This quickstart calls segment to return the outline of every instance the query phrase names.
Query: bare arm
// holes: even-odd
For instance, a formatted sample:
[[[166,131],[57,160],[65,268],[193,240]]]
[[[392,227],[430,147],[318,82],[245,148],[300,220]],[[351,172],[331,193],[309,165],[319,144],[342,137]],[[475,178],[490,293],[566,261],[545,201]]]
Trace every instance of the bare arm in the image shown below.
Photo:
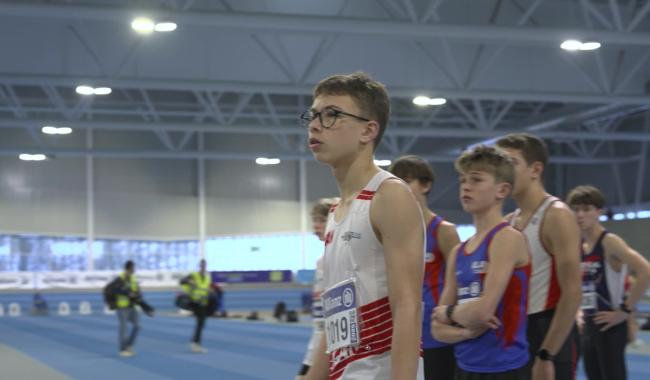
[[[329,364],[329,358],[326,353],[326,344],[325,335],[323,334],[319,343],[315,349],[312,365],[310,367],[307,373],[303,378],[303,380],[328,380]]]
[[[370,216],[371,222],[384,248],[388,285],[388,291],[393,320],[393,328],[391,353],[392,379],[415,379],[417,374],[420,348],[422,308],[421,303],[421,290],[423,278],[424,246],[424,229],[420,209],[409,188],[401,182],[388,180],[379,188],[371,205]]]
[[[489,249],[489,264],[482,294],[475,300],[458,305],[455,309],[452,318],[458,323],[469,328],[487,327],[493,318],[500,301],[510,280],[515,267],[527,264],[529,260],[527,244],[521,233],[508,226],[497,233],[494,237]]]
[[[542,239],[553,255],[555,261],[558,281],[561,293],[550,327],[542,343],[541,348],[546,349],[552,354],[556,354],[565,342],[574,323],[576,314],[580,304],[581,296],[580,239],[580,232],[573,212],[563,203],[555,202],[549,209],[545,218],[542,233]]]
[[[627,245],[625,241],[615,234],[607,234],[603,242],[607,256],[611,256],[616,259],[627,265],[630,270],[635,273],[636,280],[630,289],[629,294],[625,303],[632,310],[645,292],[650,284],[650,265],[647,260],[636,251]],[[615,307],[618,305],[611,305]]]
[[[606,256],[608,261],[617,261],[626,264],[633,270],[636,275],[636,281],[630,290],[628,298],[624,302],[627,308],[632,310],[650,284],[650,265],[642,256],[627,245],[624,240],[614,234],[608,234],[603,241]],[[605,331],[629,318],[629,314],[617,305],[611,305],[614,311],[602,311],[597,313],[594,319],[595,323],[601,325],[601,331]]]
[[[449,222],[443,221],[439,228],[438,237],[438,242],[440,250],[446,263],[448,259],[453,248],[460,244],[460,240],[455,225]]]
[[[440,308],[444,308],[448,305],[456,304],[457,286],[455,268],[456,252],[460,244],[458,244],[450,250],[446,259],[446,267],[444,288],[440,300]],[[444,323],[435,319],[433,314],[430,322],[432,326],[431,330],[435,338],[440,341],[448,343],[455,343],[471,338],[469,331],[465,328],[452,326],[448,323]]]

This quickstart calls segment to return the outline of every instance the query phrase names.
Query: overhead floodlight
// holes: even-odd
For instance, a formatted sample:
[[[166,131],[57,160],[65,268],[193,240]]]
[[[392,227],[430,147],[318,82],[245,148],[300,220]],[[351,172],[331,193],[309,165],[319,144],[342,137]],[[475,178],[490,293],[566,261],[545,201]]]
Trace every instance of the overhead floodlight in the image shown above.
[[[565,40],[560,46],[562,49],[570,51],[584,51],[595,50],[601,47],[601,43],[593,41],[589,42],[582,42],[578,40]]]
[[[46,125],[42,128],[42,132],[46,134],[55,135],[64,135],[72,133],[72,129],[68,127],[59,127]]]
[[[25,161],[42,161],[47,159],[47,156],[44,154],[33,154],[23,153],[19,155],[19,159]]]
[[[375,165],[384,167],[387,166],[391,165],[391,160],[390,160],[384,159],[386,160],[374,160]]]
[[[429,101],[429,105],[443,105],[447,102],[445,98],[430,98]]]
[[[86,85],[78,85],[75,90],[78,94],[83,95],[93,95],[95,90],[93,87]]]
[[[561,48],[565,50],[572,51],[580,50],[581,46],[582,46],[582,42],[577,40],[565,40],[560,46]]]
[[[98,87],[93,89],[95,90],[93,91],[94,95],[107,95],[111,93],[112,91],[112,89],[108,87]]]
[[[601,47],[601,44],[598,42],[584,42],[586,43],[582,43],[580,50],[587,51],[591,50],[595,50]]]
[[[432,98],[425,96],[416,96],[413,100],[413,104],[420,106],[425,106],[442,105],[446,103],[446,99],[442,98]]]
[[[112,91],[112,89],[108,87],[99,87],[95,88],[87,85],[78,85],[75,90],[78,94],[87,96],[90,95],[100,95],[98,96],[106,95],[110,94]]]
[[[58,134],[58,128],[53,126],[45,126],[42,128],[42,132],[46,134],[50,134],[53,135]]]
[[[413,99],[413,103],[416,105],[421,106],[425,106],[429,105],[429,97],[425,96],[417,96]]]
[[[157,32],[169,32],[173,31],[177,29],[177,24],[173,22],[169,21],[165,21],[163,22],[159,22],[155,24],[154,30]]]
[[[280,163],[282,161],[278,158],[273,158],[259,157],[254,161],[259,165],[276,165]]]
[[[139,33],[144,34],[148,34],[153,32],[155,28],[155,25],[152,19],[145,17],[138,17],[132,21],[131,25],[132,29]]]

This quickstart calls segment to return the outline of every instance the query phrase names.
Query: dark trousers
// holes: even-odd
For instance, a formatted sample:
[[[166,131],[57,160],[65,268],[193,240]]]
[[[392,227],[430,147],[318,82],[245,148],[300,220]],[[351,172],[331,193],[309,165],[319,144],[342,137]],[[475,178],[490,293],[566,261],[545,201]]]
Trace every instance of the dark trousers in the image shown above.
[[[452,345],[438,348],[427,348],[423,350],[424,356],[424,370],[425,380],[445,380],[454,378],[456,367],[456,360]]]
[[[576,376],[577,362],[579,354],[579,338],[576,326],[574,326],[566,339],[559,352],[556,353],[554,361],[555,375],[555,380],[574,380]],[[527,335],[529,346],[530,360],[528,364],[528,369],[531,370],[535,360],[551,323],[554,314],[554,310],[551,310],[533,314],[528,316]]]
[[[495,373],[482,373],[468,372],[461,369],[457,368],[455,377],[453,378],[456,380],[531,380],[531,375],[528,369],[525,366],[520,368],[508,371]]]
[[[201,337],[207,315],[207,305],[193,304],[193,311],[196,319],[196,323],[192,342],[199,344],[201,343]]]
[[[588,380],[626,380],[627,376],[625,357],[625,348],[627,344],[627,321],[623,322],[603,332],[599,331],[602,325],[596,325],[591,317],[586,317],[584,332],[582,338],[585,370]]]

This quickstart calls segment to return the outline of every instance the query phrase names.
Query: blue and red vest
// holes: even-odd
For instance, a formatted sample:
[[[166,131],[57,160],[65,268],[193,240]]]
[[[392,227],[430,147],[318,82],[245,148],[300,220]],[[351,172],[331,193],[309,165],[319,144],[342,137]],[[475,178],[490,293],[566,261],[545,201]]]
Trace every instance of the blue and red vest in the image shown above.
[[[443,220],[442,218],[436,215],[430,222],[427,228],[426,237],[425,268],[424,278],[422,292],[424,306],[424,310],[422,330],[422,348],[425,349],[443,347],[449,344],[440,342],[433,338],[431,331],[431,317],[433,310],[438,305],[443,290],[445,273],[445,268],[444,257],[439,247],[438,236],[439,227]]]
[[[524,366],[529,361],[528,344],[526,336],[528,289],[532,265],[528,265],[514,268],[511,278],[497,307],[495,314],[501,322],[501,326],[495,330],[488,330],[479,337],[457,343],[454,347],[455,353],[459,367],[468,372],[485,373],[502,372],[517,369]],[[459,304],[470,301],[483,293],[485,277],[487,273],[490,256],[490,245],[494,236],[502,229],[510,224],[503,222],[492,229],[483,239],[477,249],[469,253],[465,251],[466,241],[459,248],[456,255],[456,271],[458,292],[457,297]],[[492,251],[492,256],[499,253]]]

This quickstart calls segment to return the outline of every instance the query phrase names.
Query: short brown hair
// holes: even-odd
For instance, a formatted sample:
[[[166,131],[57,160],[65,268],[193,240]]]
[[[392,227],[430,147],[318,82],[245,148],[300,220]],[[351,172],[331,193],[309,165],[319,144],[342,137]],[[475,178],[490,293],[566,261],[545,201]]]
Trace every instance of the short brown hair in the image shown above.
[[[602,209],[606,202],[606,200],[602,192],[597,188],[591,185],[582,185],[574,188],[570,191],[566,198],[566,202],[569,206],[586,205],[591,205],[598,209]]]
[[[315,202],[312,208],[311,212],[311,216],[314,217],[320,216],[327,217],[331,208],[334,204],[338,203],[339,199],[337,198],[321,198]]]
[[[546,143],[540,138],[531,134],[525,133],[513,133],[500,138],[497,140],[496,145],[501,148],[510,149],[519,150],[529,166],[530,165],[535,162],[541,162],[546,167],[549,155]]]
[[[431,183],[432,187],[435,181],[435,176],[431,165],[425,160],[420,157],[413,155],[407,155],[399,158],[390,166],[389,170],[391,173],[405,181],[417,180],[424,184]]]
[[[375,121],[379,124],[379,132],[374,142],[374,147],[375,151],[381,140],[388,124],[390,109],[390,104],[388,94],[384,85],[378,81],[374,80],[367,74],[363,72],[357,72],[350,74],[337,74],[324,79],[318,83],[313,92],[314,97],[321,95],[346,95],[351,97],[360,109],[363,115],[359,115]]]
[[[455,169],[460,173],[465,173],[472,170],[477,170],[487,172],[494,176],[497,183],[505,182],[513,186],[515,177],[514,170],[514,165],[511,157],[508,153],[497,147],[482,145],[478,145],[472,149],[464,152],[455,162]]]

